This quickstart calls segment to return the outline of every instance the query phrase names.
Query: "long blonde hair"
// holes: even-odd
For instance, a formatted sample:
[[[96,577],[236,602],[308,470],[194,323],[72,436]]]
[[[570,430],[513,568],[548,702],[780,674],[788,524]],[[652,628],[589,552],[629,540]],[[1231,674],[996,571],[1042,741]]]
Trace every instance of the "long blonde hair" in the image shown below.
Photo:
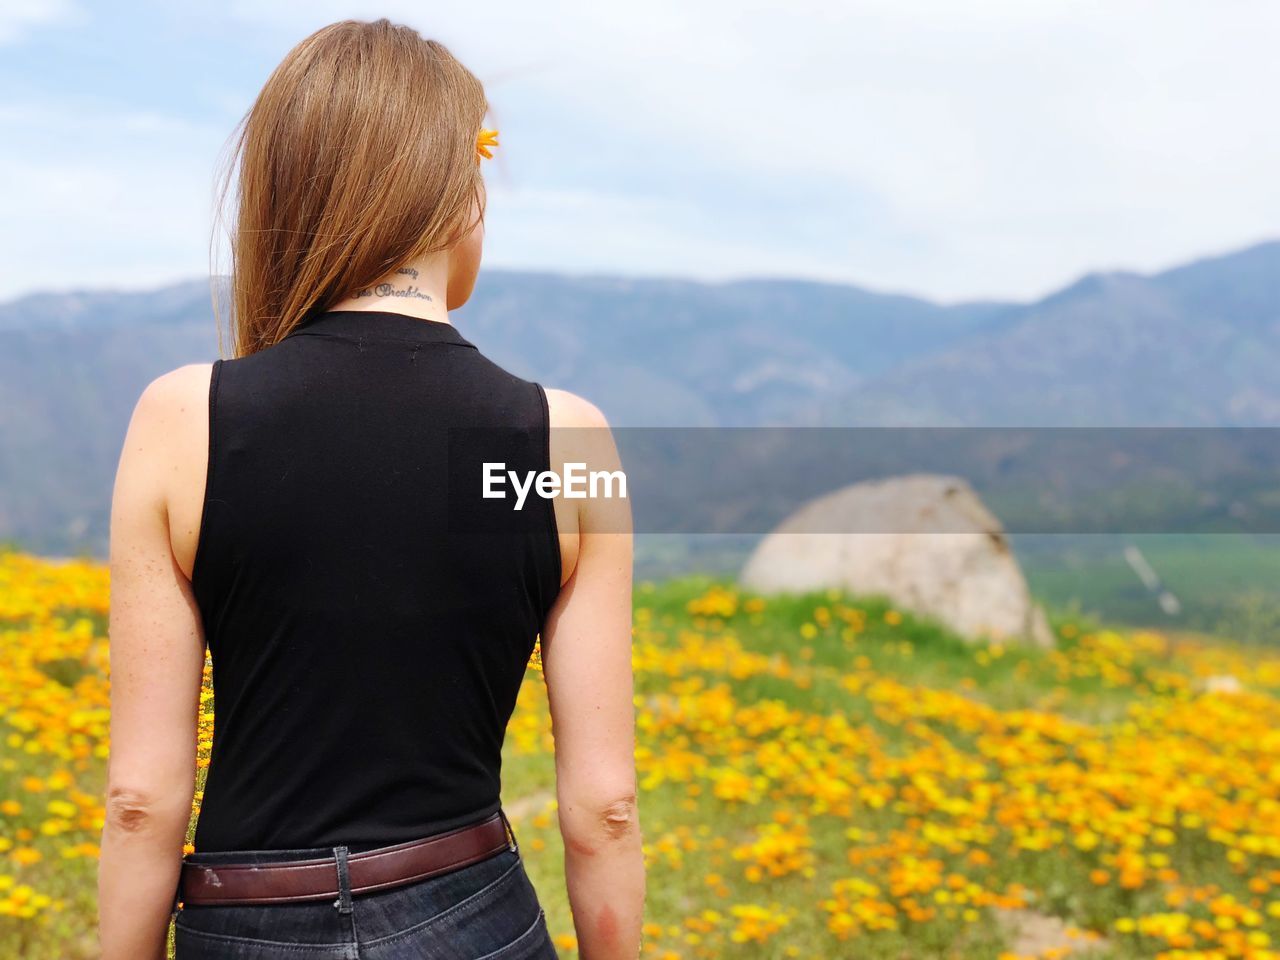
[[[408,262],[455,245],[474,227],[473,208],[483,220],[484,196],[475,142],[488,107],[481,82],[441,44],[384,18],[370,22],[345,19],[318,30],[296,45],[275,69],[232,135],[233,149],[218,196],[218,222],[238,167],[235,226],[230,235],[230,318],[234,357],[251,354],[278,342],[312,312],[326,308]],[[214,268],[214,310],[218,313],[217,273]]]

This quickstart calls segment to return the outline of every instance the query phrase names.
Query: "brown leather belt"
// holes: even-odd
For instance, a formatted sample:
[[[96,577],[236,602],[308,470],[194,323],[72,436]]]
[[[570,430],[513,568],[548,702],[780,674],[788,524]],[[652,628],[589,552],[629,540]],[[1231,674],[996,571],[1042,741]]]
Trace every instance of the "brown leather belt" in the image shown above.
[[[281,903],[339,898],[341,891],[338,859],[336,855],[315,859],[258,864],[244,863],[196,863],[183,860],[177,900],[190,905],[220,904],[224,905]],[[504,848],[516,850],[514,836],[502,810],[480,822],[419,840],[347,855],[349,890],[352,895],[396,887],[454,870],[494,855]]]

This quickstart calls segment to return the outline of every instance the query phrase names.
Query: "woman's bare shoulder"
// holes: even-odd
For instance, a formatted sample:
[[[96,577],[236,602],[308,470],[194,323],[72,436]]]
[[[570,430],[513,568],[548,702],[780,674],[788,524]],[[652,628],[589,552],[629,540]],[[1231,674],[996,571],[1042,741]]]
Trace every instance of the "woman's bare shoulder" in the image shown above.
[[[607,419],[600,409],[590,401],[578,395],[565,390],[546,388],[551,427],[555,428],[566,427],[608,427]]]
[[[184,364],[152,379],[139,396],[131,420],[117,484],[117,496],[127,500],[145,496],[166,518],[170,534],[170,546],[183,573],[189,577],[193,563],[207,467],[209,409],[208,404],[213,362]]]
[[[142,396],[160,404],[184,401],[190,393],[198,392],[199,398],[203,400],[209,386],[213,363],[210,361],[185,364],[157,376],[147,384]]]
[[[136,403],[133,415],[135,422],[140,421],[161,430],[182,425],[190,419],[207,417],[207,406],[213,362],[197,362],[175,368],[152,379],[143,390]]]

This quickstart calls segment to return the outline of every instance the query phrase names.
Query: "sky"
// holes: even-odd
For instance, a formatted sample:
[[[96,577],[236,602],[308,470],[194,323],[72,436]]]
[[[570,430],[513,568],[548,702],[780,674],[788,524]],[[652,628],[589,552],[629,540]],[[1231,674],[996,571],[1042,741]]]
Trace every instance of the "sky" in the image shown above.
[[[1280,127],[1275,106],[1280,83],[1280,5],[1271,0],[653,0],[632,4],[555,0],[429,4],[416,0],[225,0],[182,3],[0,0],[0,300],[47,289],[142,288],[209,275],[216,172],[231,133],[271,71],[295,43],[334,19],[388,17],[443,42],[483,80],[502,142],[487,170],[486,266],[583,274],[683,276],[710,280],[789,275],[945,300],[1036,298],[1096,269],[1153,271],[1280,236]]]

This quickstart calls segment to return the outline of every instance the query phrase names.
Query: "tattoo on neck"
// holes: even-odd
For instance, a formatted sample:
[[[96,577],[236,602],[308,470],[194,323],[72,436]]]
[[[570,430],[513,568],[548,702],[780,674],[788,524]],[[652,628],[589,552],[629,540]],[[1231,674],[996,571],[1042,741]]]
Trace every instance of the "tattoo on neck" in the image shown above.
[[[398,274],[407,275],[416,280],[419,275],[418,269],[411,267],[403,267],[394,271]]]
[[[433,297],[411,284],[403,288],[386,282],[375,285],[375,287],[358,290],[355,294],[357,298],[374,296],[383,297],[397,297],[422,299],[428,301],[433,301]]]

